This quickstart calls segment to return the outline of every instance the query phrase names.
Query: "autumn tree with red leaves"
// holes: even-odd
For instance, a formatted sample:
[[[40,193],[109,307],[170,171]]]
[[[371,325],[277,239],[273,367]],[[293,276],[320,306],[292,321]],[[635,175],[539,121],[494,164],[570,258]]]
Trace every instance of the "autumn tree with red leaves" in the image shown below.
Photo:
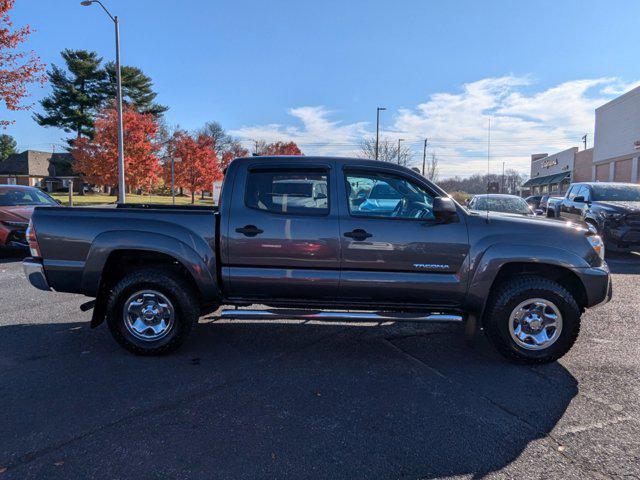
[[[303,155],[302,151],[299,148],[295,142],[291,141],[289,142],[275,142],[267,145],[266,151],[265,155]]]
[[[191,204],[195,203],[195,191],[211,191],[213,187],[213,182],[222,178],[222,174],[212,139],[204,134],[198,134],[195,138],[185,131],[176,131],[170,142],[170,149],[173,156],[182,160],[174,164],[176,186],[189,190],[191,194]]]
[[[222,158],[220,164],[220,168],[222,171],[229,165],[231,161],[235,158],[245,157],[249,155],[249,152],[238,144],[234,144],[222,154]]]
[[[124,135],[125,179],[127,186],[131,188],[141,188],[147,190],[158,182],[161,171],[157,155],[158,147],[155,143],[155,138],[158,131],[158,126],[153,115],[140,113],[131,107],[125,106],[123,113]],[[95,134],[92,140],[83,137],[76,140],[71,152],[76,162],[74,169],[83,174],[86,180],[90,183],[101,185],[118,185],[118,170],[117,161],[118,157],[117,112],[113,107],[101,112],[95,123]]]
[[[28,38],[32,31],[29,25],[14,29],[8,13],[13,7],[16,0],[0,0],[0,99],[9,111],[24,110],[30,109],[32,105],[22,105],[22,101],[27,95],[27,86],[32,83],[43,83],[46,79],[44,73],[45,65],[40,63],[39,58],[33,51],[27,52],[20,52],[15,49]],[[13,122],[0,119],[0,126],[5,127]]]
[[[296,143],[292,141],[286,142],[279,141],[271,143],[267,143],[264,141],[256,141],[254,147],[254,153],[261,156],[291,155],[299,156],[304,155]]]

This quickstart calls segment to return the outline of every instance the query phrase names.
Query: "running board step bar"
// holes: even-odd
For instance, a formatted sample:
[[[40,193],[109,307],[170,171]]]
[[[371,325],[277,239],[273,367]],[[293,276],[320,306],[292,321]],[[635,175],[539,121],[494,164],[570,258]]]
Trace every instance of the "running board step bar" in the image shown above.
[[[437,313],[427,313],[379,312],[356,312],[338,311],[304,310],[277,309],[269,310],[226,309],[220,312],[219,319],[228,319],[262,320],[275,319],[311,320],[328,321],[357,321],[394,322],[462,322],[464,318],[460,315]]]

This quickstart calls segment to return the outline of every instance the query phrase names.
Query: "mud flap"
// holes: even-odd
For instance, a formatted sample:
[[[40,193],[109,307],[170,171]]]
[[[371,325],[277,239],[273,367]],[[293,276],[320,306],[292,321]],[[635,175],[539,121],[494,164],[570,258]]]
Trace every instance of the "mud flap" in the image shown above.
[[[96,300],[94,305],[92,318],[90,324],[90,328],[94,329],[104,322],[106,316],[107,296],[103,294],[99,296]]]
[[[479,323],[476,316],[472,314],[468,314],[466,319],[465,326],[464,334],[466,343],[469,347],[473,347],[475,345],[480,328],[479,327]]]

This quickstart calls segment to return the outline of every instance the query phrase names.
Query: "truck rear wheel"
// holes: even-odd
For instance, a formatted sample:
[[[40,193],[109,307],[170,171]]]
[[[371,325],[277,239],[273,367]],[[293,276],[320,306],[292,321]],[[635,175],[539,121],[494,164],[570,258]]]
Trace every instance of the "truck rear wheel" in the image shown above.
[[[487,336],[499,352],[509,360],[518,363],[536,364],[552,362],[566,354],[576,341],[580,328],[580,309],[572,295],[561,285],[543,277],[527,275],[511,278],[499,285],[489,301],[484,319],[484,325]]]
[[[130,274],[121,279],[112,290],[107,303],[107,322],[112,335],[119,344],[131,352],[140,355],[162,355],[176,350],[187,338],[193,325],[198,321],[200,310],[194,294],[187,282],[178,275],[166,269],[145,269]]]

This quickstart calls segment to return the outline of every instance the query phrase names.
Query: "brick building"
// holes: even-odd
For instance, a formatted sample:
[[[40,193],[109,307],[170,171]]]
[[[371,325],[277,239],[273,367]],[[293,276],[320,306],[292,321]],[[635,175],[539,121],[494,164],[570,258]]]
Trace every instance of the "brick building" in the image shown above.
[[[595,109],[594,156],[590,181],[607,181],[639,183],[640,135],[640,86]]]
[[[68,188],[69,181],[78,178],[73,172],[72,165],[73,157],[68,153],[55,153],[29,150],[13,154],[0,163],[0,184],[13,184],[39,187],[48,191],[64,190]]]
[[[571,182],[590,181],[593,161],[593,148],[581,151],[576,147],[571,148],[551,155],[545,153],[541,154],[532,154],[531,159],[531,170],[530,179],[521,186],[524,194],[531,195],[550,194],[563,196]]]

